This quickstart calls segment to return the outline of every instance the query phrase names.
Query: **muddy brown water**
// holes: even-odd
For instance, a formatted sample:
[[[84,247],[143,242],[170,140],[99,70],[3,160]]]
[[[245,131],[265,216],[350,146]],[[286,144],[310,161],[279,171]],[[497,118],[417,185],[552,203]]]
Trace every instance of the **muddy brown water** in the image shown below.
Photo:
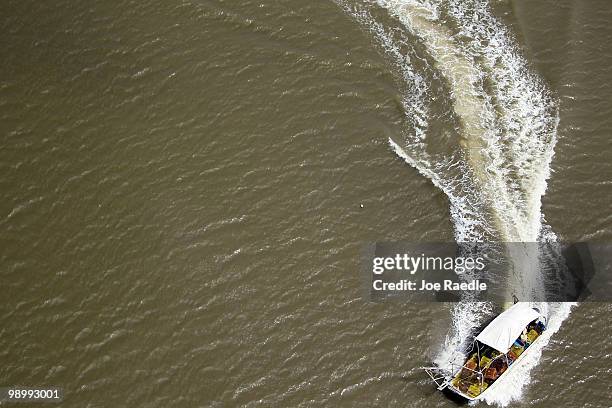
[[[1,47],[0,82],[0,203],[2,300],[0,304],[0,385],[51,385],[65,388],[63,407],[175,407],[456,406],[432,387],[417,367],[430,364],[450,326],[450,304],[366,303],[360,293],[359,255],[364,243],[382,240],[447,241],[455,238],[446,195],[392,152],[386,140],[404,131],[406,119],[396,72],[368,32],[338,5],[328,1],[234,1],[40,2],[7,0],[0,7]],[[515,36],[521,53],[559,102],[558,140],[542,209],[548,223],[564,241],[612,239],[610,138],[612,102],[612,6],[606,1],[544,1],[494,1],[493,11]],[[609,407],[612,395],[611,305],[584,303],[576,307],[548,345],[515,407]],[[449,100],[442,98],[433,103],[443,121]]]

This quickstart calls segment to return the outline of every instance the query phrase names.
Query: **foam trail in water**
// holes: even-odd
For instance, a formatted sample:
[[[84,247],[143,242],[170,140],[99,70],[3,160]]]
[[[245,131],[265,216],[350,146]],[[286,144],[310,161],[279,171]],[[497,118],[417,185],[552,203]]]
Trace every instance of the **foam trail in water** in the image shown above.
[[[339,5],[362,25],[367,28],[377,41],[377,44],[391,60],[396,69],[401,73],[404,89],[402,102],[406,116],[413,126],[414,133],[408,133],[410,144],[414,149],[420,148],[420,153],[424,153],[423,144],[428,128],[428,118],[429,114],[427,96],[429,90],[426,82],[422,75],[415,71],[412,66],[410,56],[401,50],[401,45],[396,42],[392,33],[387,30],[381,23],[377,22],[365,8],[359,8],[354,5],[350,5],[340,1]],[[419,154],[419,166],[428,166],[427,155]]]
[[[494,166],[499,160],[496,149],[487,149],[487,145],[494,137],[493,133],[495,117],[494,108],[485,96],[482,86],[482,73],[469,56],[462,52],[453,39],[453,33],[438,21],[438,9],[433,3],[408,0],[380,0],[379,4],[393,13],[413,34],[421,39],[436,62],[436,67],[448,81],[451,87],[451,94],[454,110],[462,125],[462,143],[469,166],[475,176],[475,183],[487,186],[480,189],[480,193],[490,202],[496,204],[488,208],[492,213],[497,229],[505,241],[512,241],[518,234],[515,229],[515,223],[504,222],[506,217],[519,218],[516,207],[512,204],[513,199],[508,193],[505,173]]]
[[[478,59],[486,71],[492,86],[492,97],[499,112],[494,130],[493,147],[501,153],[502,165],[508,175],[506,182],[518,205],[522,222],[523,241],[532,242],[537,239],[541,229],[541,199],[546,189],[546,181],[550,175],[550,163],[554,153],[558,116],[555,105],[541,80],[529,70],[525,61],[516,50],[515,44],[507,30],[489,11],[487,2],[482,0],[449,0],[449,13],[459,24],[459,35],[465,39],[462,43],[464,52],[474,59]]]
[[[455,237],[457,241],[478,241],[487,236],[494,236],[495,233],[486,220],[484,204],[475,190],[471,192],[473,175],[468,165],[460,158],[460,154],[452,157],[440,157],[427,152],[429,142],[426,137],[428,131],[430,91],[423,76],[412,67],[410,53],[414,53],[413,49],[404,50],[407,46],[405,39],[397,39],[394,32],[375,20],[366,8],[340,1],[339,4],[373,35],[378,45],[402,75],[402,101],[406,118],[412,126],[412,132],[407,132],[400,143],[389,138],[390,145],[397,155],[402,158],[446,194],[449,199],[451,216],[455,229]]]
[[[459,23],[459,33],[464,39],[464,52],[481,62],[493,88],[493,98],[499,114],[496,121],[496,127],[487,148],[500,152],[494,156],[500,161],[495,164],[505,171],[508,195],[513,197],[518,218],[507,220],[518,225],[518,240],[532,242],[541,239],[557,239],[550,229],[547,236],[542,236],[541,198],[546,190],[546,182],[550,174],[550,163],[554,153],[558,115],[554,104],[541,81],[530,72],[525,62],[516,51],[516,47],[504,26],[491,13],[485,0],[450,0],[449,14]],[[571,304],[539,304],[540,309],[548,315],[549,328],[528,355],[498,383],[494,384],[495,390],[487,394],[487,402],[506,406],[513,400],[520,398],[524,385],[530,381],[530,372],[538,363],[542,350],[570,313]],[[524,279],[519,287],[526,289],[542,285],[542,275],[539,271],[539,264],[537,260],[518,265],[518,270],[527,271],[516,278]],[[534,253],[524,256],[518,255],[513,258],[525,260],[539,256]],[[530,293],[523,293],[523,297],[529,297]]]
[[[471,195],[462,196],[457,193],[454,188],[457,184],[440,177],[440,173],[436,172],[421,164],[409,155],[396,143],[390,138],[389,143],[396,154],[417,170],[424,176],[430,179],[432,183],[446,194],[449,200],[451,218],[454,225],[456,238],[458,242],[481,240],[490,229],[486,225],[479,202],[474,201]],[[434,363],[441,367],[445,367],[451,362],[463,357],[459,349],[462,344],[481,323],[491,310],[491,305],[484,303],[465,302],[457,304],[452,309],[452,317],[453,327],[445,339],[444,344],[435,359]]]
[[[411,69],[409,57],[402,54],[389,30],[375,21],[367,11],[344,7],[372,32],[399,68],[408,84],[421,83],[420,87],[407,87],[404,102],[407,116],[415,123],[414,134],[406,137],[404,143],[389,142],[395,153],[429,179],[448,196],[457,241],[472,240],[485,241],[493,235],[499,240],[513,242],[531,242],[557,239],[549,228],[542,228],[541,198],[545,191],[555,144],[558,119],[555,103],[540,80],[528,68],[508,30],[495,18],[485,0],[450,0],[446,1],[408,0],[379,0],[378,4],[389,11],[416,37],[420,39],[435,62],[435,68],[448,82],[454,111],[461,125],[463,154],[445,158],[428,154],[426,87],[422,85],[423,77]],[[534,348],[506,378],[493,386],[501,392],[488,393],[488,402],[504,405],[520,397],[523,384],[529,381],[529,372],[537,363],[542,349],[570,312],[570,304],[539,304],[540,309],[548,313],[549,329]],[[453,358],[457,347],[490,312],[489,304],[460,303],[453,310],[454,325],[436,362],[442,366]],[[543,288],[537,253],[524,253],[518,246],[517,253],[509,253],[510,258],[515,260],[515,280],[523,290],[522,297],[529,298],[531,294]],[[455,21],[451,29],[441,21],[448,19]]]
[[[480,205],[475,201],[471,201],[469,197],[463,197],[457,194],[452,183],[440,177],[436,171],[431,169],[429,163],[425,164],[408,155],[404,149],[391,139],[388,139],[389,143],[394,152],[407,163],[419,171],[420,174],[430,179],[432,183],[447,195],[450,205],[450,213],[456,232],[459,241],[468,241],[460,238],[479,236],[486,227],[483,218],[479,216],[479,209]]]

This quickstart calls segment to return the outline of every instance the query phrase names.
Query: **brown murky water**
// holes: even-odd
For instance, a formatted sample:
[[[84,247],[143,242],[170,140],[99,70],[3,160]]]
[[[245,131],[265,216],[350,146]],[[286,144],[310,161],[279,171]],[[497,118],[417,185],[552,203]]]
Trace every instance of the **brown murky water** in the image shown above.
[[[382,7],[370,3],[317,1],[197,1],[154,2],[6,1],[0,6],[1,43],[0,86],[0,203],[2,300],[0,304],[0,385],[53,385],[65,388],[63,407],[330,406],[456,406],[429,384],[420,369],[439,352],[449,326],[451,305],[371,304],[360,298],[359,257],[364,243],[380,240],[453,241],[458,227],[449,216],[449,197],[394,153],[387,141],[413,131],[405,101],[413,89],[372,34],[372,28],[341,6],[366,8],[380,25],[404,39],[400,52],[411,56],[405,66],[418,68],[428,89],[428,133],[444,151],[461,132],[456,124],[467,118],[452,112],[452,83],[422,41]],[[612,238],[610,148],[612,63],[612,6],[607,1],[571,2],[493,1],[492,12],[516,40],[516,49],[558,106],[557,142],[541,212],[560,239],[608,241]],[[609,407],[612,394],[609,378],[612,373],[612,307],[607,304],[580,304],[548,343],[514,407]],[[455,29],[452,20],[431,22],[433,34]]]

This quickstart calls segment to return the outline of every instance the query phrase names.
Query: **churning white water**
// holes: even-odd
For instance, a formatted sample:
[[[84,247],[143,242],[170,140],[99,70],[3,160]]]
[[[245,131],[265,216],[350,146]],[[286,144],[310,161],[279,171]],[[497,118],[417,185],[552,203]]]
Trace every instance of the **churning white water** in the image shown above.
[[[370,32],[400,74],[404,108],[411,130],[389,142],[394,152],[446,194],[448,198],[457,241],[474,241],[535,242],[540,240],[553,241],[557,238],[550,228],[543,228],[544,218],[541,211],[541,198],[546,190],[556,139],[558,116],[556,104],[543,82],[528,66],[510,32],[493,14],[486,0],[378,0],[376,4],[341,5]],[[537,365],[542,350],[570,313],[571,304],[538,304],[539,309],[548,314],[549,328],[526,357],[487,392],[487,402],[503,406],[520,397],[533,367]],[[441,143],[439,137],[430,131],[431,119],[429,101],[433,96],[425,74],[418,69],[432,71],[440,75],[446,84],[454,118],[459,124],[458,139],[451,153],[436,152],[435,145]],[[435,362],[443,368],[457,357],[457,348],[492,311],[489,304],[463,302],[456,305],[452,311],[454,323]],[[521,291],[518,295],[525,298],[542,289],[543,279],[537,260],[538,253],[527,255],[536,261],[516,264],[511,279]],[[378,7],[387,11],[391,18],[426,50],[427,58],[434,63],[415,65],[418,52],[406,45],[408,41],[396,32],[397,28],[387,26],[372,16]],[[510,254],[518,263],[522,256]]]

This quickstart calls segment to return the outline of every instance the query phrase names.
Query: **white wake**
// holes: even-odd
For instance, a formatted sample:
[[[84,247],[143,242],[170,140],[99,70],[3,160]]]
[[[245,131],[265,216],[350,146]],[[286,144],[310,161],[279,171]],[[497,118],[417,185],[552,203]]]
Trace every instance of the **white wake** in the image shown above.
[[[555,240],[555,234],[544,223],[540,201],[546,190],[556,139],[558,113],[555,101],[543,82],[528,66],[509,30],[494,16],[485,0],[380,0],[355,4],[344,1],[339,2],[361,25],[370,31],[380,48],[400,72],[404,109],[411,129],[396,140],[388,140],[395,153],[447,195],[457,241],[537,242]],[[542,350],[570,313],[571,304],[538,304],[539,308],[548,314],[549,328],[526,357],[506,376],[494,384],[495,392],[488,392],[487,402],[505,406],[511,401],[520,398],[525,384],[529,382],[529,373],[538,363]],[[443,141],[429,130],[432,93],[426,79],[428,71],[441,75],[447,87],[454,121],[459,124],[458,138],[451,154],[436,147]],[[456,349],[491,312],[491,304],[463,302],[453,308],[453,325],[436,360],[437,365],[444,366],[456,356]],[[511,278],[522,291],[518,296],[526,298],[543,289],[543,278],[537,261],[516,264]],[[407,33],[403,36],[394,28],[381,23],[373,16],[382,7]],[[426,56],[419,56],[418,51],[408,45],[415,38],[426,50]]]

